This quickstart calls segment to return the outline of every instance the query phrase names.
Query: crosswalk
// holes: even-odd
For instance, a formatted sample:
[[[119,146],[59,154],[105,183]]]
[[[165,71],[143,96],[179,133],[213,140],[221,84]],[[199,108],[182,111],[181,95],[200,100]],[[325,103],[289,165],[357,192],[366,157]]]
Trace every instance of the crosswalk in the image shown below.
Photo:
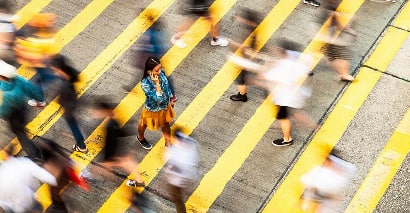
[[[288,148],[273,151],[269,141],[273,137],[272,132],[279,133],[274,126],[274,115],[277,109],[273,107],[269,98],[242,103],[226,103],[226,93],[234,90],[234,81],[240,71],[238,67],[223,58],[216,63],[207,66],[212,70],[205,76],[210,79],[204,82],[196,76],[197,86],[193,92],[185,93],[194,97],[179,97],[177,118],[174,123],[185,127],[185,133],[194,135],[200,141],[202,158],[201,178],[187,196],[186,203],[188,212],[304,212],[298,207],[303,188],[300,181],[300,176],[325,160],[317,156],[317,149],[325,143],[335,148],[353,120],[360,115],[360,110],[406,41],[410,32],[410,4],[405,2],[397,2],[389,14],[385,14],[392,22],[386,22],[387,27],[378,29],[381,36],[375,35],[368,36],[369,45],[365,47],[369,52],[361,56],[364,62],[357,65],[357,81],[348,85],[340,84],[331,88],[333,93],[326,104],[326,112],[318,110],[318,114],[324,114],[321,127],[317,132],[303,133],[296,133],[301,142],[305,139],[306,144],[295,145]],[[110,70],[126,57],[133,45],[154,22],[174,12],[181,3],[173,0],[154,0],[148,3],[142,1],[140,5],[145,5],[130,23],[110,42],[97,56],[85,65],[80,75],[81,82],[76,85],[78,97],[92,96],[95,85],[101,84],[102,79],[110,79]],[[378,141],[386,146],[377,159],[369,159],[368,162],[375,162],[370,171],[364,173],[363,177],[354,181],[361,184],[349,200],[345,200],[346,212],[373,212],[409,152],[410,136],[409,116],[407,112],[395,129],[389,141]],[[280,0],[276,2],[258,0],[262,5],[258,6],[238,0],[215,0],[210,8],[216,12],[216,20],[221,23],[230,23],[229,17],[233,17],[237,9],[244,6],[252,6],[263,11],[264,17],[257,29],[260,36],[257,49],[264,50],[283,32],[289,32],[285,24],[299,24],[286,20],[312,10],[298,0]],[[179,76],[183,79],[176,81],[178,90],[183,90],[189,87],[177,83],[186,83],[190,78],[188,65],[200,64],[199,61],[216,62],[209,57],[215,55],[224,57],[227,51],[218,49],[207,55],[195,51],[206,48],[203,43],[208,43],[209,23],[204,19],[198,18],[183,39],[190,41],[184,50],[173,46],[162,56],[161,60],[168,75]],[[90,0],[86,6],[57,32],[56,39],[62,52],[96,20],[104,11],[113,10],[115,3],[137,4],[131,1]],[[140,162],[139,168],[148,187],[146,191],[153,196],[166,197],[166,185],[162,183],[163,177],[162,169],[165,163],[163,156],[165,150],[163,137],[159,138],[150,152],[137,154]],[[130,192],[123,179],[109,189],[101,190],[110,193],[97,198],[91,198],[84,195],[83,199],[89,201],[74,206],[79,212],[125,212],[131,204],[123,198]],[[54,98],[27,124],[26,129],[31,137],[53,135],[52,130],[66,128],[58,123],[63,111]],[[118,104],[115,109],[122,126],[128,125],[135,118],[144,102],[145,97],[138,82],[128,95],[118,96]],[[103,128],[106,119],[94,126],[86,140],[89,153],[85,154],[73,153],[69,156],[78,164],[79,169],[84,169],[97,158],[103,147],[102,140],[104,136]],[[16,27],[22,28],[35,13],[45,10],[49,4],[58,0],[41,1],[31,0],[16,13],[21,17]],[[204,125],[209,117],[215,116],[216,107],[231,105],[225,115],[219,111],[219,118],[229,120],[220,133],[230,136],[225,138],[208,135],[206,131],[214,128]],[[381,7],[364,0],[343,0],[338,9],[346,14],[355,14],[362,13],[361,8]],[[258,157],[258,164],[265,164],[262,168],[278,162],[274,154],[286,160],[289,165],[278,166],[264,170],[260,168],[245,168],[254,156],[254,152],[259,152],[272,157]],[[48,195],[48,185],[43,185],[36,191],[36,196],[45,209],[52,203]],[[299,36],[306,45],[305,53],[315,52],[323,45],[314,38],[308,41],[305,35]],[[315,53],[314,76],[328,78],[332,75],[320,73],[322,56]],[[162,203],[155,206],[159,212],[172,212],[173,206],[167,199],[158,199]],[[247,181],[256,181],[254,189],[240,190],[244,183],[234,180],[243,178]],[[35,74],[28,68],[20,67],[18,73],[29,79]],[[235,115],[244,111],[247,115],[238,119],[246,122],[235,124],[229,123]],[[16,137],[9,144],[18,145],[17,153],[21,150]],[[154,20],[146,19],[154,10],[156,14]],[[347,24],[354,16],[347,16],[342,24]],[[73,193],[67,191],[73,186],[67,186],[62,193]],[[168,30],[174,32],[171,28],[177,21],[173,20]],[[248,194],[235,199],[234,194]],[[410,103],[404,102],[404,107],[406,111]],[[214,148],[222,142],[227,143],[218,148]],[[218,120],[210,123],[220,126]],[[235,34],[235,29],[229,29],[228,32]],[[65,52],[69,55],[81,53]],[[1,147],[9,145],[5,141]],[[122,89],[116,88],[118,94]],[[221,33],[225,25],[221,25]],[[369,193],[375,196],[369,198]],[[249,42],[246,38],[243,43]],[[307,137],[312,133],[312,138]]]

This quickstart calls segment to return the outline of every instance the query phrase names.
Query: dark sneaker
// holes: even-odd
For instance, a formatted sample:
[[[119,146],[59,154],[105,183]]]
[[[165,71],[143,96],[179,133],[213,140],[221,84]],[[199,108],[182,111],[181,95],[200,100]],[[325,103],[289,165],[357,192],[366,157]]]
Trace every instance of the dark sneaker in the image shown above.
[[[138,140],[140,144],[143,148],[148,150],[152,149],[152,145],[149,143],[148,142],[145,138],[141,140],[141,139],[138,138],[138,136],[137,136],[137,140]]]
[[[135,180],[127,180],[126,185],[130,187],[145,187],[145,184],[144,183],[140,183]]]
[[[280,146],[278,147],[283,146],[288,146],[293,144],[293,139],[287,142],[286,143],[282,137],[281,139],[277,139],[272,142],[273,145],[276,146]]]
[[[242,96],[239,92],[238,94],[230,96],[230,99],[234,101],[239,101],[246,102],[248,99],[246,93],[243,95]]]
[[[320,5],[320,3],[315,0],[303,0],[303,3],[313,5],[311,6],[319,7]]]

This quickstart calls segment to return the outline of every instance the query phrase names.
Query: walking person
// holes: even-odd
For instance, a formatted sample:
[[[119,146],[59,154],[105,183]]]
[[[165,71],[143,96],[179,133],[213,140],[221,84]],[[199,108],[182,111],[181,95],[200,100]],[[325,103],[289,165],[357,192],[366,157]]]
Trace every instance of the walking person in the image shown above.
[[[186,4],[186,6],[184,9],[184,14],[187,14],[189,17],[185,19],[182,23],[178,28],[178,32],[171,38],[171,42],[180,48],[185,48],[187,45],[186,41],[182,40],[181,37],[187,32],[189,27],[193,24],[195,18],[199,17],[203,17],[207,19],[210,24],[210,33],[212,38],[210,44],[213,46],[227,46],[229,43],[227,39],[220,36],[219,33],[219,25],[215,19],[215,15],[211,9],[210,11],[210,4],[209,0],[186,0],[190,2],[190,4]],[[216,11],[219,8],[215,8]]]
[[[56,41],[54,39],[55,31],[56,15],[53,13],[40,13],[35,15],[28,23],[29,28],[26,32],[22,33],[16,38],[15,53],[17,62],[22,65],[33,68],[37,73],[35,83],[42,87],[44,93],[46,89],[46,84],[51,82],[56,79],[56,77],[48,65],[52,59],[58,52]],[[29,100],[28,103],[31,106],[45,106],[47,102],[38,102],[35,100]]]
[[[165,154],[167,162],[166,167],[169,194],[176,207],[176,213],[183,213],[187,212],[184,202],[184,190],[193,184],[197,177],[197,173],[199,158],[199,151],[197,141],[191,137],[184,134],[180,129],[176,128],[172,137],[175,141],[173,145],[167,149]]]
[[[248,44],[241,45],[241,44],[232,41],[229,43],[236,45],[240,50],[242,57],[248,58],[252,57],[245,51],[249,49],[255,51],[258,37],[258,32],[255,30],[260,20],[259,15],[256,11],[247,8],[241,10],[241,14],[237,15],[237,20],[244,25],[242,32],[244,32],[244,35],[250,35],[250,40]],[[245,102],[248,100],[247,93],[248,82],[247,81],[249,77],[250,72],[245,69],[242,69],[239,75],[236,80],[238,91],[238,93],[229,97],[233,101],[240,101]]]
[[[305,190],[301,198],[302,199],[301,208],[306,212],[316,212],[318,213],[335,212],[340,209],[340,204],[339,202],[345,188],[349,183],[357,168],[353,164],[342,159],[331,153],[325,159],[323,164],[315,167],[301,177],[301,181],[305,188]],[[312,202],[319,204],[316,206],[308,205]]]
[[[79,73],[75,68],[68,63],[68,59],[62,55],[56,55],[51,62],[51,68],[54,72],[56,76],[58,76],[61,81],[58,89],[59,95],[58,102],[64,110],[63,116],[69,127],[73,135],[76,142],[72,147],[73,151],[81,152],[85,154],[89,152],[84,142],[84,137],[79,126],[77,121],[74,115],[78,105],[77,94],[74,87],[74,83],[78,81],[78,77]]]
[[[145,185],[143,180],[137,168],[138,164],[133,155],[128,151],[129,147],[120,140],[123,137],[129,135],[125,130],[121,128],[118,120],[118,115],[114,111],[114,105],[106,101],[101,99],[96,101],[95,105],[93,108],[92,113],[93,117],[98,118],[109,118],[105,126],[106,138],[105,136],[104,155],[103,160],[101,164],[105,168],[111,171],[115,168],[120,168],[132,175],[131,179],[127,180],[126,185],[133,187],[144,187]],[[89,171],[85,171],[82,173],[85,178],[90,180],[94,179],[95,172]]]
[[[30,158],[41,161],[43,158],[40,150],[28,137],[25,131],[26,117],[27,111],[26,104],[27,98],[34,99],[40,101],[44,101],[44,98],[40,88],[36,86],[29,81],[22,77],[17,75],[15,67],[1,60],[0,61],[0,98],[1,96],[0,104],[0,117],[7,121],[11,130],[17,137],[23,149]]]
[[[6,158],[0,165],[0,175],[1,179],[0,184],[0,212],[3,212],[2,209],[6,212],[10,212],[21,213],[25,212],[42,213],[42,207],[36,199],[35,195],[35,191],[38,181],[48,184],[52,186],[57,186],[56,178],[51,174],[28,158],[24,157],[13,157],[12,154],[13,150],[6,150]]]
[[[276,117],[279,121],[282,131],[283,137],[272,141],[273,146],[287,146],[293,144],[293,139],[291,135],[291,128],[292,126],[290,118],[292,112],[299,120],[312,126],[317,126],[304,114],[296,110],[302,108],[306,100],[311,94],[311,88],[307,85],[300,85],[300,80],[307,79],[313,59],[310,57],[299,52],[296,43],[286,40],[280,40],[278,47],[278,54],[279,58],[262,76],[270,83],[269,90],[272,95],[272,100],[275,105],[279,107],[279,111],[277,112]]]
[[[338,74],[341,81],[353,82],[355,79],[350,73],[350,62],[352,58],[352,54],[349,47],[354,40],[356,36],[356,32],[351,27],[352,21],[344,27],[341,22],[342,18],[346,15],[341,13],[336,10],[341,1],[342,0],[325,0],[324,5],[325,10],[323,13],[324,20],[330,19],[330,24],[327,30],[327,35],[323,36],[325,44],[323,51],[330,65]]]
[[[157,57],[148,57],[146,61],[143,76],[141,82],[141,87],[145,94],[146,98],[141,114],[138,126],[138,133],[137,138],[142,147],[149,150],[153,147],[146,139],[144,135],[146,129],[153,130],[157,130],[161,128],[165,141],[165,146],[171,146],[170,131],[170,123],[176,115],[173,108],[174,104],[174,100],[172,98],[174,95],[169,81],[163,70],[160,61]]]
[[[292,126],[290,116],[293,115],[300,122],[304,123],[310,127],[317,128],[317,124],[306,114],[301,110],[306,100],[311,94],[311,87],[306,80],[309,75],[311,66],[313,62],[313,58],[310,56],[299,52],[298,44],[294,42],[282,39],[278,43],[278,47],[275,49],[278,59],[267,61],[262,65],[253,62],[242,58],[230,57],[231,61],[245,67],[250,71],[258,72],[257,76],[258,80],[252,80],[252,83],[268,90],[272,97],[272,101],[279,109],[276,115],[281,127],[283,137],[272,141],[273,146],[287,146],[293,144],[293,139],[291,135],[291,128]],[[302,85],[301,82],[302,80],[305,80]]]

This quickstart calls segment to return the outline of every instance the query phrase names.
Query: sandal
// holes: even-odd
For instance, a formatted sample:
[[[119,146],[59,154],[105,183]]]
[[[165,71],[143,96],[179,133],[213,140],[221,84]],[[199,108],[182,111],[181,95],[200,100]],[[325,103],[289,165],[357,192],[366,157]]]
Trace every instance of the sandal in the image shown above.
[[[86,154],[88,153],[88,149],[87,148],[83,149],[79,148],[76,144],[75,145],[74,144],[72,148],[73,150],[74,151],[80,152]]]

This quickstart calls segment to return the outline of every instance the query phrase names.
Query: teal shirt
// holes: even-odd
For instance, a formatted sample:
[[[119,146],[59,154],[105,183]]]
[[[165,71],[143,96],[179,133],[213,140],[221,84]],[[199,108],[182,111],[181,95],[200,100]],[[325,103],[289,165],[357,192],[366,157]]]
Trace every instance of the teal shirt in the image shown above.
[[[166,109],[170,102],[170,97],[171,99],[172,95],[171,87],[167,78],[164,72],[161,70],[159,77],[160,79],[160,84],[162,92],[162,94],[158,94],[156,91],[155,85],[154,83],[149,76],[143,79],[142,78],[141,85],[142,89],[144,92],[146,96],[145,104],[145,108],[149,111],[156,112]]]
[[[0,117],[5,118],[9,117],[12,111],[16,109],[24,109],[24,106],[28,103],[26,103],[28,99],[34,99],[40,101],[44,101],[44,97],[40,87],[35,85],[26,79],[20,76],[16,76],[15,78],[8,81],[0,81]]]

